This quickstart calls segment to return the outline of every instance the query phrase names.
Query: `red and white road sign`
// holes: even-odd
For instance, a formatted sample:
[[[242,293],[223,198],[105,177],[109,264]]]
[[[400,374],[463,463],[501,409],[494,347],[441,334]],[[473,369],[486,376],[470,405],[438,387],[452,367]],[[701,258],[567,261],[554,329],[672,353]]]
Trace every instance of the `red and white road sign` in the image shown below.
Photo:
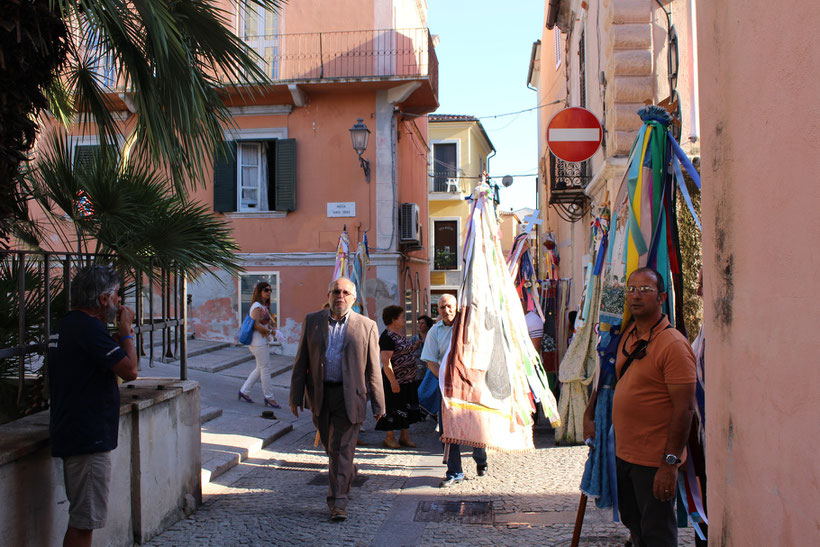
[[[549,148],[556,157],[568,162],[581,162],[591,157],[598,149],[602,141],[603,133],[602,127],[596,116],[587,109],[579,107],[570,107],[560,111],[553,116],[547,127],[547,141]]]

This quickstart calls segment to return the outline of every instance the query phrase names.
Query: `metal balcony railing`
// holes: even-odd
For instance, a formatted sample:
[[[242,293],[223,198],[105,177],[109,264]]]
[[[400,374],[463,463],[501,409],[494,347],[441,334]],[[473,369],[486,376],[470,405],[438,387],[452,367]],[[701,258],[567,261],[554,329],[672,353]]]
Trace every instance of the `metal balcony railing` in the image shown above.
[[[432,180],[432,186],[431,191],[437,193],[446,192],[457,193],[461,191],[461,184],[459,176],[459,170],[455,169],[446,169],[442,168],[434,171],[431,178]]]
[[[260,57],[259,66],[275,82],[322,80],[343,80],[390,78],[425,78],[429,80],[434,94],[438,95],[438,63],[429,29],[424,28],[413,28],[264,35],[247,35],[242,39]],[[125,90],[122,79],[118,79],[115,59],[92,53],[92,67],[99,81],[112,92]],[[223,75],[220,80],[230,83],[227,77]]]
[[[584,217],[589,209],[590,201],[584,190],[591,179],[588,161],[575,163],[562,161],[550,153],[550,186],[549,203],[554,207],[561,218],[570,222],[576,222]]]
[[[427,77],[435,89],[438,78],[438,63],[428,29],[422,28],[407,29],[390,29],[267,35],[261,36],[245,35],[244,40],[261,58],[260,65],[273,81],[293,81],[393,77]]]

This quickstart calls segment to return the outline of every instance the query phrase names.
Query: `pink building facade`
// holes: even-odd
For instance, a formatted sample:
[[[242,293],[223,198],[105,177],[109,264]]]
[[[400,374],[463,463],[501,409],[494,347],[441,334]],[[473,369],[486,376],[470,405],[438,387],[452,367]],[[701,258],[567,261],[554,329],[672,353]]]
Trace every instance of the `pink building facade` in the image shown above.
[[[429,293],[429,270],[422,227],[427,216],[427,130],[425,114],[437,108],[437,61],[426,25],[426,3],[413,1],[350,0],[341,2],[291,2],[278,15],[225,3],[233,11],[237,34],[256,50],[274,82],[250,98],[229,96],[234,127],[225,127],[225,142],[234,155],[217,160],[194,198],[212,206],[230,224],[245,271],[238,280],[218,270],[189,284],[189,312],[191,331],[197,338],[234,342],[240,318],[247,312],[254,283],[264,278],[274,287],[272,311],[278,314],[284,353],[295,353],[304,314],[322,308],[333,273],[339,236],[346,227],[352,252],[367,234],[371,262],[366,274],[366,297],[369,316],[379,320],[382,308],[393,303],[406,306],[410,326],[420,312],[424,296]],[[369,144],[362,156],[370,165],[369,183],[351,144],[350,129],[360,117],[369,130]]]
[[[698,2],[698,21],[702,142],[704,293],[707,380],[706,407],[708,495],[711,545],[815,545],[820,537],[820,513],[815,506],[820,496],[820,470],[815,449],[820,433],[820,386],[817,373],[818,337],[813,328],[820,304],[816,272],[820,242],[820,191],[812,176],[820,167],[817,137],[820,120],[814,83],[820,67],[820,51],[811,39],[820,21],[820,6],[813,2],[793,6],[800,9],[771,9],[773,4],[760,0],[740,2]]]

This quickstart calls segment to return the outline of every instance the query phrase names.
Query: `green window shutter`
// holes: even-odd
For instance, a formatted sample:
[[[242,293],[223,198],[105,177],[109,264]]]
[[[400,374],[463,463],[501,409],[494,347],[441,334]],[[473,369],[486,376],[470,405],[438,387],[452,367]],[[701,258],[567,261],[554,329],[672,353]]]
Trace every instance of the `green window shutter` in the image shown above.
[[[291,211],[295,210],[296,202],[296,169],[295,146],[295,139],[280,139],[275,141],[276,156],[275,161],[275,210],[284,211]]]
[[[267,208],[268,211],[273,211],[277,210],[276,205],[276,167],[277,163],[276,158],[277,153],[276,140],[265,141],[267,146],[266,150],[267,170],[268,175]]]
[[[237,164],[236,166],[237,147],[235,141],[225,141],[223,149],[215,151],[214,164],[214,178],[213,183],[214,207],[214,211],[221,212],[231,212],[236,211],[237,195]]]
[[[96,157],[100,152],[100,145],[76,145],[74,148],[74,153],[73,164],[75,171],[79,168],[86,170],[90,169]]]

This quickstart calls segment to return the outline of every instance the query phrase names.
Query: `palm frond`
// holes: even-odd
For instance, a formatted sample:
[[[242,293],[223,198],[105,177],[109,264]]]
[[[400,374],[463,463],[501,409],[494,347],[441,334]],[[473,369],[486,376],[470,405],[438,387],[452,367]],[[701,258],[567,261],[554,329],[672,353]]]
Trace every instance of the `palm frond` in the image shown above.
[[[31,197],[44,211],[52,226],[63,231],[75,230],[83,248],[117,256],[118,265],[132,273],[138,270],[152,276],[163,268],[178,269],[186,275],[194,277],[213,268],[223,269],[235,275],[241,270],[235,252],[239,249],[232,237],[229,225],[203,205],[189,201],[186,197],[174,192],[167,177],[152,167],[149,161],[120,161],[112,147],[105,147],[88,163],[72,163],[69,144],[64,134],[56,132],[48,137],[48,143],[27,183],[31,190]],[[87,200],[81,207],[81,198]]]
[[[217,90],[229,81],[244,93],[251,93],[255,84],[269,82],[256,54],[229,29],[230,14],[213,1],[173,2],[157,0],[56,0],[64,16],[81,32],[74,33],[73,60],[64,80],[66,87],[77,99],[74,109],[83,123],[95,122],[101,142],[116,142],[111,138],[122,130],[120,126],[105,110],[113,108],[111,96],[96,72],[100,58],[110,59],[136,113],[134,128],[134,150],[149,157],[163,170],[168,171],[177,193],[204,184],[204,169],[211,164],[215,146],[223,140],[223,127],[232,125],[231,117]],[[278,12],[285,0],[252,0],[256,3]]]

